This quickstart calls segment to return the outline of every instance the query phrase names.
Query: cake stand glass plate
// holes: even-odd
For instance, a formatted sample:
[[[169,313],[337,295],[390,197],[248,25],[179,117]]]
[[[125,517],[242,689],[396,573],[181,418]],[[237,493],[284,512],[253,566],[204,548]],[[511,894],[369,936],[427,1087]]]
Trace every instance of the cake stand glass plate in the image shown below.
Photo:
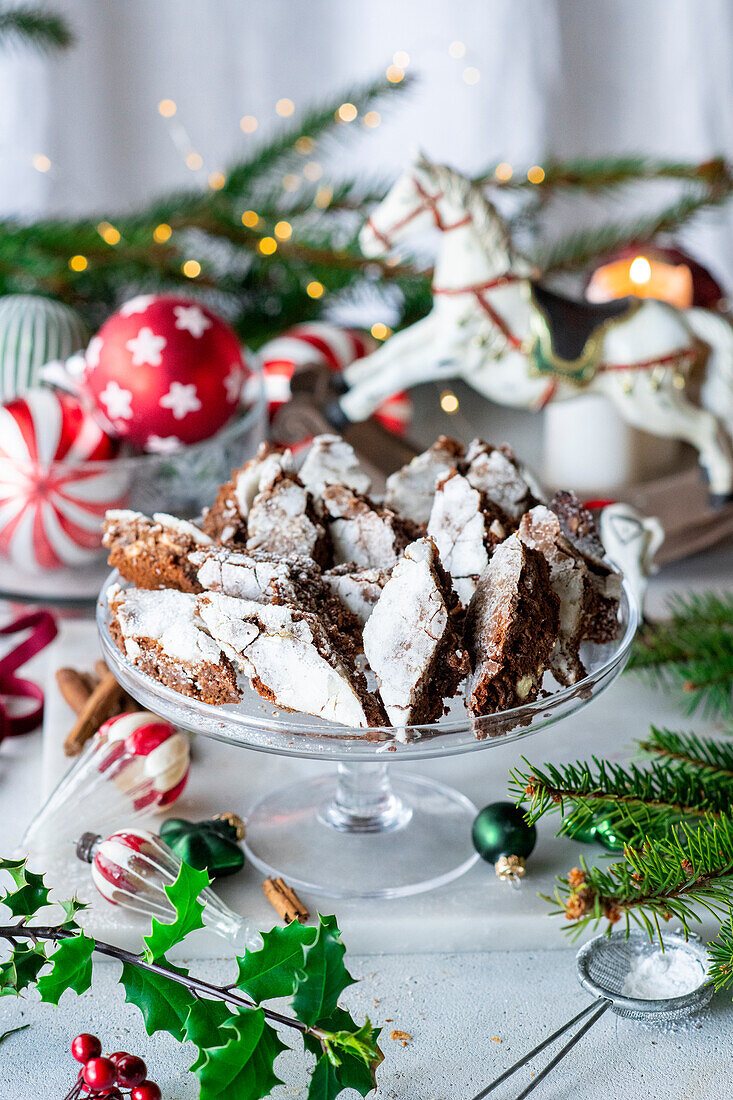
[[[122,686],[145,707],[184,729],[256,751],[335,762],[337,767],[320,778],[302,780],[267,794],[246,812],[246,853],[253,864],[268,875],[280,876],[294,887],[334,897],[398,897],[434,888],[464,874],[478,858],[471,844],[471,825],[478,808],[460,792],[430,779],[402,774],[390,776],[388,763],[487,751],[494,746],[529,736],[586,706],[616,679],[625,666],[639,619],[637,605],[625,580],[619,612],[620,632],[614,643],[584,646],[581,652],[588,675],[576,685],[563,689],[547,674],[544,697],[529,705],[471,720],[460,697],[450,701],[448,714],[435,724],[407,727],[404,740],[395,740],[393,728],[365,731],[299,714],[284,712],[257,694],[242,677],[242,700],[219,708],[185,697],[142,673],[117,649],[109,630],[108,588],[121,580],[114,572],[99,595],[97,620],[104,657]]]

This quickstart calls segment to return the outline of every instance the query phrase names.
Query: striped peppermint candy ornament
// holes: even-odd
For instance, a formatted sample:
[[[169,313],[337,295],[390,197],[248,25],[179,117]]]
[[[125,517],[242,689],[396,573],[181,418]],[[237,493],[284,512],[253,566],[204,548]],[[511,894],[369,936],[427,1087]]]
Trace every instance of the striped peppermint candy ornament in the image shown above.
[[[42,369],[51,362],[64,361],[87,346],[88,334],[84,321],[71,307],[38,295],[17,294],[0,297],[0,401],[6,402],[24,394],[41,380]]]
[[[379,344],[371,335],[360,330],[345,328],[326,322],[315,322],[297,325],[265,344],[259,351],[270,420],[291,395],[290,382],[296,368],[307,366],[327,366],[336,373],[341,373],[350,363],[372,353]],[[375,418],[387,429],[397,435],[404,435],[411,421],[412,405],[407,393],[398,393],[387,399],[376,409]],[[251,396],[254,401],[256,380],[252,379],[248,384],[253,387]]]
[[[101,521],[106,509],[124,506],[127,475],[115,465],[88,468],[88,463],[105,462],[115,457],[116,445],[74,396],[38,388],[0,407],[0,555],[9,558],[21,568],[42,570],[82,564],[99,556],[101,545]]]

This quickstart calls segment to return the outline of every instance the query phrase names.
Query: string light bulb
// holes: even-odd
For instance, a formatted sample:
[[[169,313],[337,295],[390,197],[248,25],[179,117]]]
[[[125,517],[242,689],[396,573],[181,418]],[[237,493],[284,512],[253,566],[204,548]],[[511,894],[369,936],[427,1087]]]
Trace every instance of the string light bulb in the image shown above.
[[[265,236],[260,240],[258,245],[260,252],[264,255],[272,255],[277,249],[277,242],[272,236]]]
[[[380,113],[374,110],[370,110],[364,115],[363,122],[367,127],[374,128],[378,127],[380,125],[381,119]]]
[[[333,196],[332,188],[325,186],[319,187],[314,200],[315,206],[320,209],[325,209],[329,206]]]
[[[459,409],[459,402],[457,396],[450,390],[445,390],[441,392],[440,401],[440,405],[442,410],[449,415],[453,415],[457,413]]]
[[[311,280],[306,287],[306,292],[308,296],[314,299],[320,298],[324,293],[325,289],[322,283],[316,280]]]
[[[353,103],[348,102],[344,103],[337,109],[336,114],[337,120],[348,123],[354,121],[357,117],[358,112],[356,107]]]
[[[466,46],[464,42],[457,40],[451,42],[448,48],[449,55],[456,60],[462,59],[466,53]]]
[[[88,266],[88,261],[85,255],[77,254],[71,257],[68,262],[68,265],[71,270],[75,272],[83,272]]]
[[[97,231],[105,242],[111,246],[115,246],[120,242],[121,236],[120,232],[110,223],[106,221],[101,221],[97,227]]]
[[[186,156],[185,161],[188,168],[193,171],[199,170],[203,165],[203,160],[200,154],[192,152]]]
[[[395,64],[391,64],[386,71],[386,78],[391,83],[400,83],[404,78],[405,74],[403,68]]]
[[[167,98],[160,100],[158,106],[158,110],[161,116],[165,118],[169,118],[175,115],[177,110],[177,106],[174,100]]]
[[[153,238],[156,243],[164,243],[169,240],[172,234],[172,229],[170,225],[166,223],[160,223],[155,228],[153,232]]]
[[[283,220],[277,222],[274,228],[274,236],[280,241],[284,241],[289,240],[292,235],[292,225],[287,221]]]
[[[226,176],[221,171],[217,171],[210,174],[208,179],[209,187],[213,190],[220,190],[226,185]]]
[[[288,173],[283,177],[282,184],[284,190],[291,192],[297,190],[300,184],[300,177],[296,174],[292,173]]]
[[[303,169],[303,176],[310,182],[315,182],[320,179],[323,173],[322,166],[317,162],[311,161],[306,163]]]
[[[259,222],[259,215],[253,210],[247,210],[242,213],[241,218],[242,224],[247,228],[255,228]]]
[[[382,322],[376,322],[370,327],[371,335],[377,340],[382,341],[388,338],[391,334],[392,330],[387,325]]]
[[[48,172],[51,167],[51,161],[49,157],[44,154],[36,154],[33,158],[33,166],[38,172],[43,173]]]
[[[512,179],[513,171],[512,166],[506,162],[501,162],[496,167],[494,173],[495,179],[499,182],[507,182]]]
[[[187,277],[192,279],[197,277],[201,272],[201,264],[195,260],[190,259],[183,262],[181,269],[183,274]]]
[[[294,113],[295,107],[293,101],[288,98],[282,98],[277,101],[275,108],[277,114],[282,118],[289,117]]]
[[[315,147],[315,143],[311,137],[304,135],[299,136],[294,143],[295,150],[302,155],[307,155],[313,152]]]
[[[463,81],[468,85],[472,86],[477,84],[480,79],[480,71],[474,66],[468,66],[463,70],[462,77]]]
[[[244,133],[248,134],[256,131],[258,124],[256,117],[252,115],[245,115],[240,120],[240,127]]]
[[[397,66],[403,69],[406,69],[410,62],[409,54],[403,50],[399,50],[394,53],[393,58],[393,63]]]
[[[545,178],[545,170],[539,165],[532,165],[527,172],[527,178],[530,183],[535,184],[541,184]]]

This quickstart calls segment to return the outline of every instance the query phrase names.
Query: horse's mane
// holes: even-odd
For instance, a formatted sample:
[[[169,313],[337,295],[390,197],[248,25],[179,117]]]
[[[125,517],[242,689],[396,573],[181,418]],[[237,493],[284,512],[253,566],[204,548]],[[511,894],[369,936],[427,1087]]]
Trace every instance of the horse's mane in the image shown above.
[[[420,166],[432,175],[441,191],[469,214],[479,237],[484,238],[497,233],[510,261],[518,257],[504,220],[495,207],[486,197],[480,187],[455,170],[447,166],[425,161]]]

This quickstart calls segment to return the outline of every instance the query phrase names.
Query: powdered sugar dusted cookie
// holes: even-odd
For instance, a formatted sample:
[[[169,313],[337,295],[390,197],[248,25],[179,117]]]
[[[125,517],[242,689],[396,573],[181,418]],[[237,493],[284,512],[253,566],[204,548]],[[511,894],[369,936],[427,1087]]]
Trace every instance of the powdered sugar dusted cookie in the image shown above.
[[[423,527],[428,523],[438,482],[446,477],[463,457],[463,446],[455,440],[441,436],[429,449],[412,459],[410,463],[390,475],[386,481],[385,505],[400,515]]]
[[[267,486],[257,494],[249,510],[247,521],[248,536],[246,546],[248,550],[271,553],[281,557],[301,556],[313,558],[318,564],[325,565],[330,555],[330,547],[327,532],[316,511],[311,495],[295,475],[279,471]]]
[[[509,533],[509,523],[502,510],[456,471],[452,471],[437,487],[428,525],[428,535],[434,540],[444,567],[451,575],[454,587],[463,603],[467,604],[473,594],[479,577],[487,566],[494,549]]]
[[[465,475],[470,484],[488,497],[494,504],[498,505],[507,516],[516,521],[530,508],[538,502],[533,495],[529,485],[522,473],[513,451],[506,445],[494,447],[476,438],[467,448],[464,464]]]
[[[212,636],[225,652],[250,678],[253,688],[261,695],[283,709],[302,712],[352,727],[371,727],[386,725],[386,717],[380,703],[367,689],[363,675],[355,670],[353,663],[338,647],[317,616],[282,605],[264,605],[216,593],[208,593],[198,597],[199,614]]]
[[[331,484],[342,484],[361,494],[367,493],[371,485],[370,479],[361,467],[353,448],[339,436],[334,434],[323,434],[314,438],[299,472],[300,479],[316,500],[320,497],[325,486]]]
[[[542,554],[549,567],[551,584],[559,605],[559,634],[550,658],[550,667],[557,681],[564,685],[574,684],[586,674],[579,652],[579,646],[585,636],[587,620],[593,609],[594,595],[588,571],[582,558],[562,533],[558,517],[544,505],[537,505],[523,516],[518,531],[519,537],[526,545]]]
[[[127,510],[109,510],[103,522],[103,543],[109,550],[108,563],[125,578],[141,588],[149,589],[172,588],[187,592],[200,592],[195,570],[188,559],[189,553],[197,548],[211,545],[212,541],[201,529],[191,523],[163,513],[156,513],[152,519],[139,512]]]
[[[141,671],[180,693],[211,704],[221,704],[238,701],[239,696],[234,667],[221,648],[207,633],[196,610],[197,596],[171,589],[162,590],[122,589],[115,584],[107,591],[111,615],[110,632],[117,646]]]
[[[524,544],[516,533],[497,547],[467,610],[464,636],[471,662],[472,672],[467,691],[467,707],[471,715],[478,716],[506,710],[537,699],[558,633],[558,600],[551,588],[548,564],[542,555]]]
[[[333,546],[335,564],[353,563],[357,567],[366,568],[389,569],[395,564],[414,532],[412,526],[389,509],[376,506],[367,498],[344,485],[326,485],[323,490],[322,501]]]
[[[247,537],[247,517],[256,496],[270,485],[279,473],[293,473],[294,469],[291,451],[263,442],[259,447],[256,456],[239,469],[233,471],[231,480],[220,487],[216,500],[205,514],[203,525],[204,531],[217,541],[226,544],[245,545]]]
[[[322,577],[323,581],[342,603],[355,617],[363,628],[389,579],[390,571],[373,568],[357,568],[351,563],[346,563],[323,573]]]
[[[423,538],[407,546],[403,557],[395,567],[363,631],[365,655],[377,678],[381,696],[391,722],[395,727],[436,721],[444,713],[444,700],[454,695],[469,666],[456,627],[458,602],[448,576],[440,563],[435,545],[431,539]]]
[[[563,491],[556,493],[548,507],[557,515],[563,534],[581,555],[586,563],[595,594],[595,605],[587,619],[586,636],[594,642],[603,643],[613,640],[619,632],[618,609],[622,587],[620,575],[608,560],[593,516],[581,503],[574,492]]]

